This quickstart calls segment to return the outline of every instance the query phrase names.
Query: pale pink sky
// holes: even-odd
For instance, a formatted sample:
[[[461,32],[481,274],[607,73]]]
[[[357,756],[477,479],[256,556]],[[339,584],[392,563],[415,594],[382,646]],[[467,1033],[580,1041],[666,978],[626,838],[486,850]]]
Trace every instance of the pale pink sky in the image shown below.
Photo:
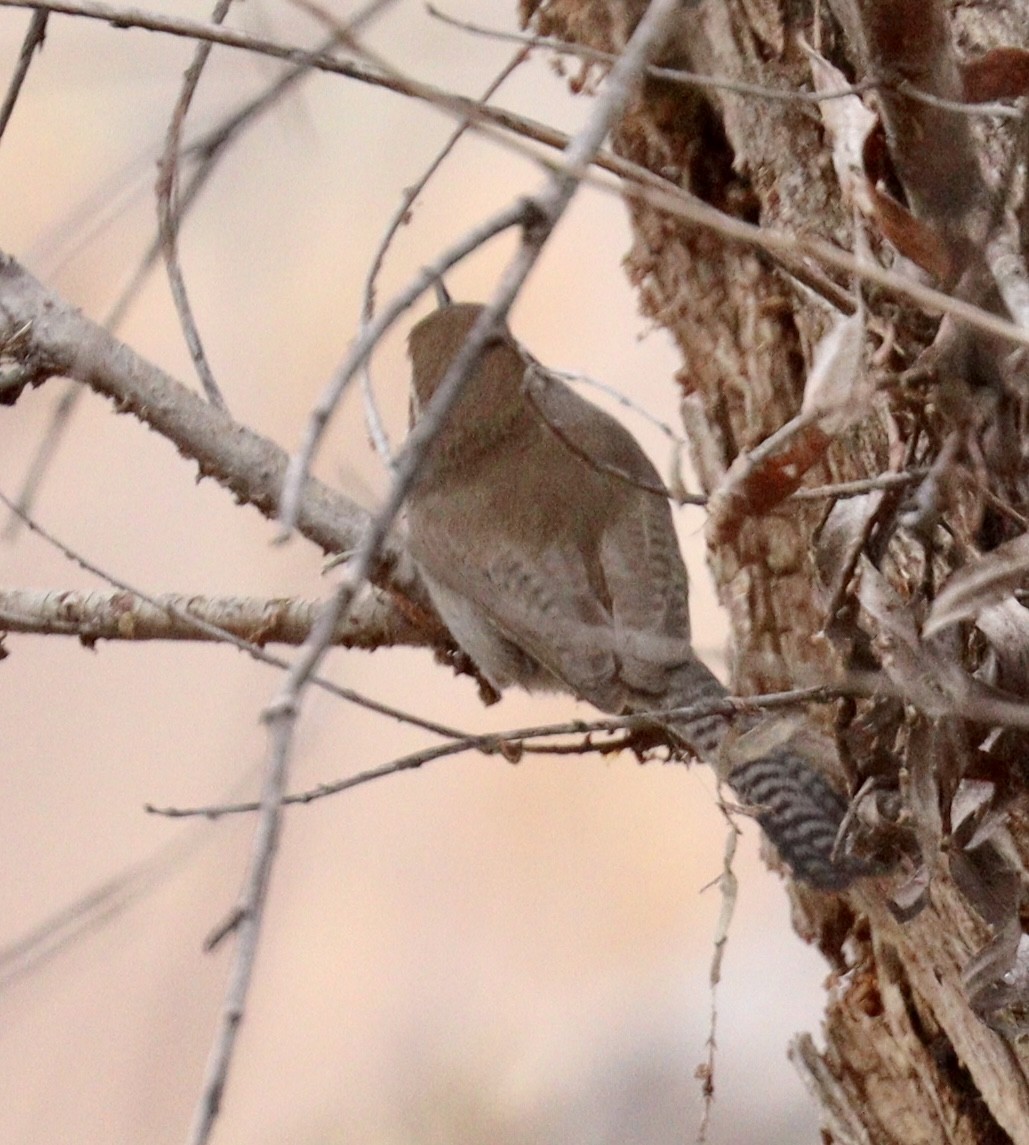
[[[215,1139],[220,1145],[636,1142],[657,1145],[694,1138],[709,1008],[708,971],[720,898],[705,886],[718,875],[725,834],[709,772],[616,759],[534,759],[516,766],[478,756],[445,761],[288,814],[251,1001]],[[220,1005],[229,950],[204,956],[200,944],[235,902],[253,824],[229,819],[192,828],[145,816],[142,804],[201,804],[256,791],[266,743],[259,713],[277,685],[272,672],[227,649],[102,644],[92,652],[61,638],[8,637],[0,701],[5,777],[1,803],[0,946],[13,942],[76,898],[173,846],[186,856],[133,903],[13,981],[0,979],[0,1141],[33,1145],[56,1142],[163,1145],[184,1140]],[[246,136],[220,170],[183,232],[183,262],[209,355],[234,414],[289,448],[355,331],[363,274],[391,211],[450,130],[447,119],[406,99],[320,75]],[[0,151],[1,247],[95,317],[105,314],[153,231],[153,165],[192,45],[154,34],[55,17]],[[87,395],[36,506],[40,522],[91,559],[144,590],[314,596],[325,592],[320,553],[302,539],[277,549],[271,524],[206,481],[164,441]],[[722,982],[713,1143],[816,1140],[815,1118],[784,1055],[791,1034],[817,1023],[823,966],[789,929],[785,892],[756,859],[756,831],[748,829],[737,860],[741,897]],[[595,192],[580,196],[515,309],[514,330],[543,361],[598,376],[674,424],[676,359],[666,338],[641,319],[619,263],[631,242],[621,203]],[[379,289],[385,299],[441,247],[542,178],[538,168],[488,142],[468,140],[447,164],[398,238]],[[565,699],[511,697],[483,711],[470,681],[454,678],[423,652],[333,653],[326,669],[339,682],[464,728],[500,728],[591,713]],[[386,761],[428,739],[316,694],[307,701],[291,787],[305,788]],[[418,77],[476,94],[512,50],[439,26],[414,2],[398,3],[371,39],[379,51]],[[122,331],[135,348],[192,386],[192,369],[159,270]],[[0,412],[0,489],[12,494],[65,383],[53,381]],[[277,73],[273,62],[216,50],[187,126],[209,126]],[[386,486],[352,404],[318,461],[319,473],[370,505]],[[572,130],[589,110],[541,58],[513,79],[498,102]],[[36,588],[104,587],[34,537],[0,546],[3,583]],[[704,576],[699,512],[677,514],[694,575],[694,623],[700,649],[717,668],[725,627]],[[230,19],[258,35],[311,42],[319,33],[284,2],[249,0]],[[379,357],[374,376],[395,439],[403,434],[406,376],[400,332]],[[487,297],[512,247],[500,241],[451,277],[455,297]],[[29,14],[0,8],[0,87],[6,84]],[[514,4],[453,0],[449,12],[512,27]],[[626,415],[664,473],[672,451],[660,433]],[[205,18],[204,5],[164,0],[163,11]]]

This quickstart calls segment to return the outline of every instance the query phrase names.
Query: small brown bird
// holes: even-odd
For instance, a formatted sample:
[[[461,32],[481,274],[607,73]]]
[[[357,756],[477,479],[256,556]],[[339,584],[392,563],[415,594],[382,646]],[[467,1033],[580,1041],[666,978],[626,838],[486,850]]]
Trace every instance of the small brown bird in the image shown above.
[[[632,435],[616,420],[582,398],[533,359],[504,327],[487,345],[429,450],[406,509],[410,551],[443,622],[483,675],[498,691],[514,683],[530,690],[561,690],[614,714],[666,710],[725,696],[727,691],[695,655],[690,642],[687,575],[660,477]],[[797,877],[823,889],[840,889],[868,870],[860,860],[831,854],[847,804],[812,765],[791,749],[779,747],[762,758],[735,766],[724,778],[743,801],[755,808],[757,819]],[[481,312],[480,305],[450,303],[417,324],[408,339],[413,369],[412,418],[428,403]],[[731,723],[721,715],[662,725],[722,773],[719,749]]]

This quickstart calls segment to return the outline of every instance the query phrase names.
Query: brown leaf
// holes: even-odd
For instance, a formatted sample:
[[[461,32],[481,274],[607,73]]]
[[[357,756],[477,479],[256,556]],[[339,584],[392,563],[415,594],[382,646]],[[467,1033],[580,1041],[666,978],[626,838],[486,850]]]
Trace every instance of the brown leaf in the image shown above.
[[[853,316],[839,320],[817,345],[806,385],[801,412],[753,449],[737,457],[708,501],[708,535],[714,545],[733,540],[746,517],[766,513],[798,489],[807,471],[822,458],[835,436],[866,414],[874,390],[864,364],[864,314],[860,308]]]
[[[931,225],[916,218],[910,210],[885,190],[886,180],[894,174],[881,121],[857,95],[822,100],[818,103],[823,125],[832,147],[832,159],[844,201],[855,206],[878,227],[880,233],[892,243],[901,254],[942,281],[949,281],[953,260],[944,239]],[[802,41],[801,46],[807,55],[816,92],[832,93],[848,86],[846,76]]]
[[[835,501],[817,533],[814,556],[817,574],[829,602],[840,601],[846,588],[844,581],[851,578],[859,554],[866,542],[871,520],[878,511],[884,496],[884,492],[879,490]],[[836,618],[827,616],[827,623],[832,623]]]
[[[1029,533],[1001,545],[982,558],[959,569],[947,580],[934,602],[923,629],[923,636],[928,636],[960,621],[977,617],[982,611],[1007,597],[1024,582],[1029,573]]]
[[[878,125],[878,118],[856,94],[820,100],[819,106],[822,122],[831,146],[832,159],[844,201],[855,206],[867,216],[874,214],[864,159],[865,141]],[[800,44],[808,58],[814,88],[817,93],[837,92],[848,87],[847,77],[805,42],[801,39]]]
[[[964,98],[967,102],[978,103],[1002,99],[1013,99],[1029,94],[1029,52],[1022,49],[1007,47],[999,47],[961,65]]]
[[[942,282],[949,281],[953,275],[954,259],[944,238],[929,224],[917,218],[903,205],[884,190],[881,184],[870,185],[869,194],[873,207],[875,220],[883,236],[889,240],[899,253]]]
[[[865,416],[874,393],[874,386],[864,362],[865,316],[860,308],[852,316],[837,321],[829,332],[819,341],[805,385],[801,414],[813,418],[824,433],[836,436]]]
[[[964,676],[958,664],[937,659],[921,640],[909,606],[865,556],[860,561],[859,601],[871,625],[871,631],[886,674],[897,686],[903,696],[928,716],[946,716],[955,713],[954,689],[961,684],[952,675]]]
[[[989,682],[1017,696],[1029,696],[1029,610],[1011,597],[998,604],[986,607],[976,618],[976,625],[989,642],[992,661],[991,670],[987,678]]]
[[[929,874],[925,866],[919,866],[914,873],[892,892],[887,902],[890,912],[897,921],[902,923],[909,922],[924,910],[930,904],[929,883]]]
[[[968,963],[962,974],[971,1007],[991,1027],[1012,1036],[1023,1034],[1029,1029],[1029,940],[1023,932],[1019,914],[1020,898],[1020,878],[1017,868],[1004,852],[1003,842],[991,841],[952,851],[950,867],[955,882],[971,905],[990,926],[993,936]]]
[[[807,470],[824,456],[833,439],[807,418],[793,419],[752,450],[739,455],[728,469],[722,482],[709,499],[707,532],[711,543],[715,545],[733,541],[746,517],[764,514],[790,496],[800,485]]]
[[[858,596],[885,671],[905,699],[930,716],[959,716],[979,724],[1029,728],[1029,705],[984,684],[966,673],[955,650],[942,644],[940,635],[924,643],[919,637],[910,609],[866,557],[862,557]]]
[[[982,947],[963,970],[963,979],[971,1007],[989,1026],[1015,1037],[1029,1030],[1029,943],[1020,922],[1021,880],[1004,810],[996,804],[996,787],[990,782],[968,779],[961,784],[952,803],[953,843],[950,853],[950,871],[956,885],[993,933],[993,937]]]
[[[949,281],[953,273],[953,257],[943,236],[928,222],[918,218],[904,205],[886,190],[889,180],[895,177],[884,132],[877,129],[866,137],[863,145],[862,162],[868,181],[867,198],[869,205],[869,216],[874,220],[883,236],[888,239],[901,254],[942,281]]]

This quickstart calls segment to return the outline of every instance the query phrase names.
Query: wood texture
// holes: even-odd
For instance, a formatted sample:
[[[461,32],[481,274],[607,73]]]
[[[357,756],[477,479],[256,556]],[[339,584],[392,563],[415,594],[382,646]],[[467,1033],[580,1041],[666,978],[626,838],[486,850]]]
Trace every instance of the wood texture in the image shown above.
[[[825,1141],[909,1145],[914,1142],[1029,1144],[1029,1058],[1016,1039],[993,1030],[971,1005],[965,976],[971,959],[996,937],[980,904],[972,901],[953,880],[945,848],[927,857],[932,877],[926,907],[901,922],[890,905],[902,876],[864,883],[844,899],[794,890],[795,926],[806,939],[818,943],[836,972],[827,999],[823,1052],[808,1038],[797,1039],[792,1058],[822,1107]],[[689,229],[637,201],[630,208],[635,242],[626,260],[644,311],[668,328],[683,354],[680,375],[685,423],[698,473],[709,488],[722,469],[797,413],[815,343],[825,333],[833,313],[766,258],[707,231]],[[996,46],[1027,47],[1029,2],[974,3],[838,0],[817,6],[788,0],[710,0],[685,7],[678,35],[668,45],[665,63],[728,80],[810,91],[810,76],[799,36],[857,80],[879,72],[900,76],[930,91],[954,94],[958,63]],[[842,202],[817,106],[649,81],[613,138],[616,150],[731,214],[853,249],[852,218]],[[736,686],[742,692],[819,682],[840,667],[843,651],[822,635],[827,619],[812,557],[826,508],[794,504],[752,519],[732,542],[709,553],[723,602],[730,613]],[[872,415],[830,449],[810,484],[869,476],[896,464],[904,436],[913,424],[929,464],[955,443],[989,442],[1015,415],[998,413],[1011,398],[988,381],[981,392],[997,405],[969,420],[969,378],[981,381],[972,359],[991,362],[1000,352],[978,345],[961,360],[966,373],[956,391],[940,369],[915,399],[896,384],[905,367],[933,360],[924,355],[935,336],[934,352],[953,366],[959,333],[870,291],[869,309],[893,330],[892,383],[881,391]],[[1002,213],[994,188],[1014,196],[1019,176],[1008,178],[1015,149],[1024,146],[996,120],[957,118],[888,93],[879,103],[900,187],[894,189],[915,216],[967,239]],[[836,728],[839,744],[868,744],[904,797],[912,769],[919,769],[947,824],[951,786],[979,758],[963,723],[951,738],[922,733],[931,723],[898,706],[892,714],[859,712],[846,735]],[[973,479],[947,499],[949,538],[927,559],[917,544],[891,543],[879,567],[913,615],[938,578],[984,544],[989,515]],[[523,14],[537,31],[617,52],[641,5],[616,0],[523,0]],[[1004,814],[1025,875],[1025,789],[1017,763],[1004,776],[1009,801]],[[986,467],[1013,503],[1023,506],[1024,476],[1020,469],[1009,477]],[[981,288],[982,281],[960,288],[980,304],[1001,313],[1000,303]],[[870,237],[878,260],[905,269],[887,244]],[[968,670],[979,666],[972,643],[955,645]],[[833,732],[830,712],[811,712],[811,724]],[[864,714],[870,716],[865,740],[853,736]],[[931,151],[926,152],[925,125],[932,125]],[[838,780],[849,777],[837,759]]]

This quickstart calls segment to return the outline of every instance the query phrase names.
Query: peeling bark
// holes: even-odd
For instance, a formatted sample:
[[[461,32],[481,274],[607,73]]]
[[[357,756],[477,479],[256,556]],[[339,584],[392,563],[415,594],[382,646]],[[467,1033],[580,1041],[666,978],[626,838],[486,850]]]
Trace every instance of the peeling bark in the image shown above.
[[[1029,837],[1024,733],[1009,728],[990,738],[981,722],[938,713],[916,714],[910,699],[842,704],[835,725],[838,782],[869,780],[888,790],[921,847],[925,892],[911,891],[912,910],[900,909],[916,859],[909,854],[892,877],[865,882],[845,897],[818,896],[793,887],[797,931],[822,949],[835,971],[827,1003],[824,1053],[807,1037],[795,1042],[793,1060],[822,1105],[825,1140],[843,1143],[1029,1143],[1029,1056],[1015,1035],[1026,1028],[1021,996],[1008,1013],[986,1013],[969,969],[979,957],[996,992],[1020,938]],[[811,484],[855,479],[917,464],[931,469],[905,514],[898,493],[870,499],[862,522],[845,524],[853,550],[836,571],[840,583],[827,595],[815,568],[826,507],[794,502],[750,519],[708,554],[733,633],[735,686],[743,693],[819,682],[855,666],[882,669],[890,637],[863,613],[850,579],[859,552],[885,577],[918,633],[939,587],[953,570],[1024,532],[1027,498],[1024,364],[1008,347],[865,290],[870,319],[892,339],[874,363],[879,387],[871,414],[833,443],[806,479]],[[1019,127],[912,100],[900,82],[948,99],[962,99],[964,74],[989,75],[990,92],[1020,82],[1025,57],[1005,52],[970,74],[966,65],[991,49],[1029,46],[1029,1],[959,3],[955,0],[831,0],[823,5],[785,0],[707,0],[687,6],[661,63],[703,74],[791,91],[812,89],[800,36],[855,81],[874,78],[892,85],[864,98],[882,117],[892,182],[885,190],[950,252],[955,275],[938,285],[998,315],[1018,313],[986,250],[1002,234],[1024,282],[1027,225],[1023,191],[1026,146]],[[838,315],[766,257],[632,200],[634,242],[626,262],[644,312],[666,326],[680,347],[684,420],[700,479],[709,492],[729,465],[798,414],[814,348]],[[731,215],[854,249],[852,211],[843,201],[817,106],[651,80],[614,135],[615,150]],[[614,0],[522,0],[523,17],[541,32],[617,52],[645,3]],[[1020,662],[1020,649],[990,653],[990,635],[966,621],[951,626],[930,653],[995,682],[1003,675],[994,661]],[[962,829],[953,795],[968,780],[996,793],[989,815]],[[920,274],[870,225],[871,257],[906,274]]]

